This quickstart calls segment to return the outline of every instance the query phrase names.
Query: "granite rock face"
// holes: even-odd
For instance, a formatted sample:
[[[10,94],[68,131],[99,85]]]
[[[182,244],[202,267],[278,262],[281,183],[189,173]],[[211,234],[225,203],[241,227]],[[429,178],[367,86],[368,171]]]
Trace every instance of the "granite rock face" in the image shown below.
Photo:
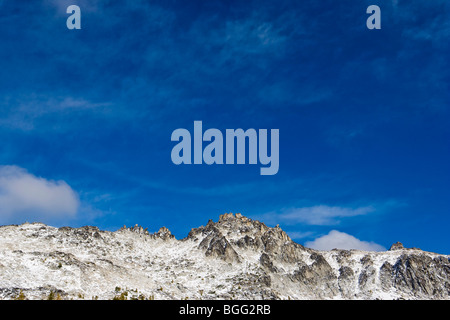
[[[65,299],[111,299],[119,297],[129,299],[367,299],[450,299],[450,265],[449,256],[424,251],[415,248],[407,249],[400,243],[395,243],[387,252],[373,252],[347,250],[316,251],[296,243],[278,226],[272,228],[259,221],[250,219],[239,214],[223,214],[216,223],[211,220],[204,226],[192,229],[186,238],[177,240],[165,226],[153,233],[140,226],[124,227],[114,232],[102,231],[92,226],[77,228],[64,227],[56,228],[37,223],[0,227],[0,299],[24,298],[29,299],[45,299],[50,296]]]

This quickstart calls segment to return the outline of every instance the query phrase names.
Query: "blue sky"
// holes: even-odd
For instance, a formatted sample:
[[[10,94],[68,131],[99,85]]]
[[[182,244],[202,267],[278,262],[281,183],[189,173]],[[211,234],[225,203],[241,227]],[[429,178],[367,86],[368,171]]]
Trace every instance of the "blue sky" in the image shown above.
[[[447,0],[421,1],[139,1],[63,1],[49,0],[30,3],[2,0],[0,6],[0,224],[40,221],[57,226],[96,225],[103,229],[114,230],[124,225],[139,224],[155,232],[164,224],[179,238],[185,237],[190,229],[204,224],[226,212],[238,212],[272,225],[279,224],[297,242],[314,246],[343,239],[378,251],[399,240],[409,247],[450,254],[450,190],[450,58],[450,5]],[[171,160],[171,133],[179,127],[192,131],[194,120],[202,120],[204,129],[280,129],[280,170],[275,176],[260,176],[259,165],[174,165]],[[81,7],[82,30],[68,30],[66,9],[71,3]],[[381,8],[381,30],[368,30],[366,8],[373,3]]]

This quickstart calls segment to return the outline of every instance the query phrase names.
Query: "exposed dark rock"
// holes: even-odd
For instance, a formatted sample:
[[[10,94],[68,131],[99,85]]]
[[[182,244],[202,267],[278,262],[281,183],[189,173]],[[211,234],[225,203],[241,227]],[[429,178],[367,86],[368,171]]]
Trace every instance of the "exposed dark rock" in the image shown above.
[[[165,227],[161,227],[158,232],[154,233],[153,236],[153,237],[162,239],[163,240],[175,239],[175,238],[174,234],[173,236],[169,229]]]
[[[413,293],[416,297],[432,296],[437,298],[441,298],[449,295],[449,277],[450,263],[445,259],[433,259],[425,254],[405,254],[400,256],[392,269],[391,278],[394,287],[400,291]]]
[[[205,255],[209,257],[218,257],[228,262],[239,262],[240,260],[238,255],[224,236],[220,237],[213,237],[209,243],[206,251]]]
[[[402,243],[401,242],[397,242],[393,244],[392,245],[389,250],[391,251],[404,249],[404,247]]]
[[[355,278],[354,273],[354,272],[350,267],[346,266],[342,266],[339,270],[338,282],[338,286],[342,296],[347,298],[352,297],[354,293],[353,291],[353,287],[355,287],[351,284],[353,283]]]
[[[342,266],[339,270],[339,279],[345,280],[350,279],[354,276],[354,272],[353,271],[350,267],[346,266]]]
[[[270,271],[275,273],[278,272],[277,268],[275,267],[274,266],[272,261],[271,261],[269,256],[265,253],[263,253],[260,258],[260,260],[259,260],[262,266],[266,268]]]

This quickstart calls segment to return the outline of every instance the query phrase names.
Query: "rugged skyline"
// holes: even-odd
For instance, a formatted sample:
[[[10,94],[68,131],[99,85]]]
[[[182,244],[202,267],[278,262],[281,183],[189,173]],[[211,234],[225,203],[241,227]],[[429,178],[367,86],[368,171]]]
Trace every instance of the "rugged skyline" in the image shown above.
[[[272,228],[259,221],[250,219],[242,215],[229,213],[220,216],[217,222],[211,220],[204,226],[193,228],[185,238],[177,241],[169,230],[163,227],[156,233],[151,233],[143,226],[124,227],[115,232],[102,231],[92,225],[76,229],[67,227],[55,228],[38,223],[0,227],[0,299],[105,299],[180,300],[291,299],[338,299],[342,300],[363,299],[400,299],[441,300],[450,298],[450,256],[428,252],[415,248],[404,248],[400,242],[392,245],[389,251],[380,252],[353,250],[316,251],[296,243],[278,226]]]
[[[239,212],[273,226],[277,223],[298,243],[323,249],[338,244],[344,248],[384,250],[396,241],[431,252],[450,253],[450,225],[449,70],[450,5],[448,0],[420,1],[385,0],[377,1],[193,1],[87,0],[67,1],[45,0],[29,2],[2,0],[0,7],[0,225],[37,221],[57,227],[95,225],[104,230],[114,231],[124,225],[166,226],[181,239],[192,225],[200,225],[212,215],[228,212]],[[171,160],[171,133],[178,128],[191,128],[194,121],[202,121],[204,128],[279,129],[279,169],[274,176],[260,176],[258,165],[201,165],[177,166]],[[77,4],[81,10],[81,29],[70,30],[66,28],[67,6]],[[377,4],[381,10],[381,30],[368,30],[366,7]]]

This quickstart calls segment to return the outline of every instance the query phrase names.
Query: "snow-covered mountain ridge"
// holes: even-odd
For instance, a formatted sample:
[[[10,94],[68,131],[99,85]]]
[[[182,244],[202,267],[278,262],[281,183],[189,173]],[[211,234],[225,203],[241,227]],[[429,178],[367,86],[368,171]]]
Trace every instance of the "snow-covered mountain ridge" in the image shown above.
[[[116,232],[103,231],[91,226],[76,228],[65,227],[57,228],[38,223],[4,226],[0,227],[0,299],[24,298],[29,299],[153,299],[450,299],[450,256],[406,248],[398,243],[385,252],[370,252],[351,250],[316,251],[293,242],[285,232],[278,227],[270,228],[263,223],[240,215],[226,214],[220,216],[218,222],[209,221],[206,226],[192,229],[186,238],[178,240],[164,227],[154,234],[141,227],[122,228]]]

